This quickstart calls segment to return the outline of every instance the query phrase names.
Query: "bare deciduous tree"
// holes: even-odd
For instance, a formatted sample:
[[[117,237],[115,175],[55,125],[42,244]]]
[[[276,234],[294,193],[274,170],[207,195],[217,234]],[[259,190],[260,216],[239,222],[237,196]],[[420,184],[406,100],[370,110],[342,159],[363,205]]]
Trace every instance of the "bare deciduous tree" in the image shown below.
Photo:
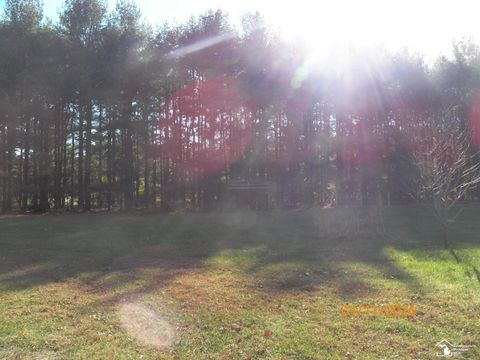
[[[467,129],[462,129],[456,121],[448,121],[449,117],[444,115],[444,121],[434,121],[427,127],[423,127],[421,135],[413,136],[411,140],[414,144],[411,153],[417,173],[410,187],[413,196],[420,201],[431,201],[436,214],[442,224],[445,248],[448,248],[449,242],[448,235],[449,225],[459,216],[463,208],[458,209],[453,215],[451,210],[458,201],[464,199],[472,188],[480,184],[480,168],[479,153],[472,143]],[[445,115],[449,115],[451,111],[447,111]]]

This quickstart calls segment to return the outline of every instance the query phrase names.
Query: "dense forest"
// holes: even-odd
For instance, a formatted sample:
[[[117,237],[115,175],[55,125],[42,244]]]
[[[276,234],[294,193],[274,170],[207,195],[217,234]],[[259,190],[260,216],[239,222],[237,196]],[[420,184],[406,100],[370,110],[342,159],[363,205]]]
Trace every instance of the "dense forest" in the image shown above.
[[[246,14],[238,27],[222,11],[210,11],[182,24],[168,23],[156,29],[142,21],[140,12],[133,2],[120,0],[111,13],[102,0],[66,0],[56,23],[44,18],[39,0],[7,0],[0,24],[0,203],[2,212],[26,211],[155,208],[163,210],[223,208],[226,204],[260,208],[259,198],[268,193],[267,206],[280,207],[392,204],[426,200],[441,192],[448,198],[470,199],[477,197],[476,180],[480,134],[480,50],[473,41],[462,40],[452,44],[452,54],[427,63],[421,56],[404,51],[393,53],[380,48],[364,49],[348,48],[330,52],[328,56],[313,58],[302,44],[275,34],[259,14]],[[241,196],[228,196],[233,183]]]

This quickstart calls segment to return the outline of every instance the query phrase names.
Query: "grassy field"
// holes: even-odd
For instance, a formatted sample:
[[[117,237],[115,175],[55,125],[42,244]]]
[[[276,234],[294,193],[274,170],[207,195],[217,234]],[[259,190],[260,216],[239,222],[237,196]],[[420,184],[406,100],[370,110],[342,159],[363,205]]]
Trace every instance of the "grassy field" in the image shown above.
[[[197,214],[105,214],[10,216],[0,217],[0,358],[13,359],[334,359],[433,359],[440,350],[435,344],[444,339],[456,344],[476,344],[477,348],[464,353],[463,358],[480,359],[480,209],[471,208],[463,212],[452,229],[452,251],[443,250],[440,228],[433,215],[422,209],[405,207],[381,211],[360,209],[325,209],[264,213],[244,212]],[[343,304],[415,304],[415,318],[345,318],[339,313]],[[161,336],[164,323],[169,323],[172,346],[160,350],[140,338]],[[125,314],[123,304],[141,304]]]

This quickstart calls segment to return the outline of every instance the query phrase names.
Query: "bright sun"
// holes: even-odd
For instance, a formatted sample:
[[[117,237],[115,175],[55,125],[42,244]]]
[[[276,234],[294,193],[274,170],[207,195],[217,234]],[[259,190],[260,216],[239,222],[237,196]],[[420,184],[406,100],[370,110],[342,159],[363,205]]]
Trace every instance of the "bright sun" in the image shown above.
[[[352,44],[361,47],[383,43],[388,46],[401,46],[402,35],[407,35],[404,29],[395,27],[391,19],[392,11],[388,9],[387,2],[369,1],[343,1],[329,2],[296,0],[285,6],[280,6],[272,4],[265,11],[268,20],[275,24],[283,35],[288,39],[295,40],[297,39],[306,43],[313,53],[320,53],[332,47],[344,46]],[[266,0],[265,5],[271,2]]]
[[[440,0],[434,1],[404,0],[400,1],[388,0],[224,0],[178,0],[174,2],[160,2],[156,0],[138,0],[147,18],[153,23],[161,24],[174,18],[180,22],[188,20],[188,16],[195,16],[207,10],[220,8],[229,14],[232,21],[239,23],[240,17],[245,13],[259,11],[272,26],[278,28],[286,38],[305,42],[314,54],[327,54],[332,47],[351,45],[358,47],[382,44],[389,50],[400,50],[405,47],[433,59],[441,53],[450,53],[453,40],[465,37],[480,37],[477,18],[480,7],[478,0]]]
[[[261,12],[269,23],[273,24],[287,39],[298,40],[306,43],[313,53],[319,54],[324,53],[333,47],[352,45],[359,47],[382,44],[388,49],[397,50],[406,47],[428,56],[436,56],[441,52],[449,51],[453,39],[477,35],[476,22],[472,14],[476,13],[478,5],[468,0],[458,0],[455,6],[447,1],[431,2],[427,1],[407,0],[397,2],[381,0],[343,0],[327,1],[291,0],[283,2],[276,0],[256,0],[252,8]],[[225,10],[237,13],[241,11],[240,7],[225,0],[222,6]],[[460,9],[462,14],[453,14]],[[247,7],[251,1],[246,0]]]

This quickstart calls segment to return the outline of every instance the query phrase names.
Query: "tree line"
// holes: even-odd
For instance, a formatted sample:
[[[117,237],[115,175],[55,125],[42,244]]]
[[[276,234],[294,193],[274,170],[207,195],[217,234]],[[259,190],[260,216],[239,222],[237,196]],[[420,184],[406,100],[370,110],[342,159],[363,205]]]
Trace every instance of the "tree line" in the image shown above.
[[[71,210],[157,208],[167,211],[179,208],[212,209],[226,203],[229,183],[259,184],[272,190],[271,204],[280,207],[353,205],[381,202],[387,204],[430,199],[438,189],[433,186],[428,193],[419,191],[429,187],[422,183],[439,162],[432,153],[441,157],[442,166],[449,168],[461,163],[466,171],[479,162],[475,151],[480,142],[480,52],[475,42],[464,40],[453,44],[451,57],[440,57],[433,63],[426,63],[422,57],[405,51],[392,53],[380,48],[359,50],[354,48],[340,49],[318,59],[310,58],[308,49],[298,42],[285,40],[270,30],[260,14],[246,14],[236,27],[222,11],[210,11],[181,24],[167,23],[157,29],[143,22],[138,8],[132,1],[120,0],[110,13],[102,0],[66,0],[56,23],[44,18],[39,0],[7,0],[0,24],[0,211],[46,211],[51,208]],[[469,145],[461,154],[446,142],[439,154],[438,139],[451,137],[463,133]],[[479,197],[475,186],[460,193],[463,200]],[[455,173],[458,186],[463,170]]]

